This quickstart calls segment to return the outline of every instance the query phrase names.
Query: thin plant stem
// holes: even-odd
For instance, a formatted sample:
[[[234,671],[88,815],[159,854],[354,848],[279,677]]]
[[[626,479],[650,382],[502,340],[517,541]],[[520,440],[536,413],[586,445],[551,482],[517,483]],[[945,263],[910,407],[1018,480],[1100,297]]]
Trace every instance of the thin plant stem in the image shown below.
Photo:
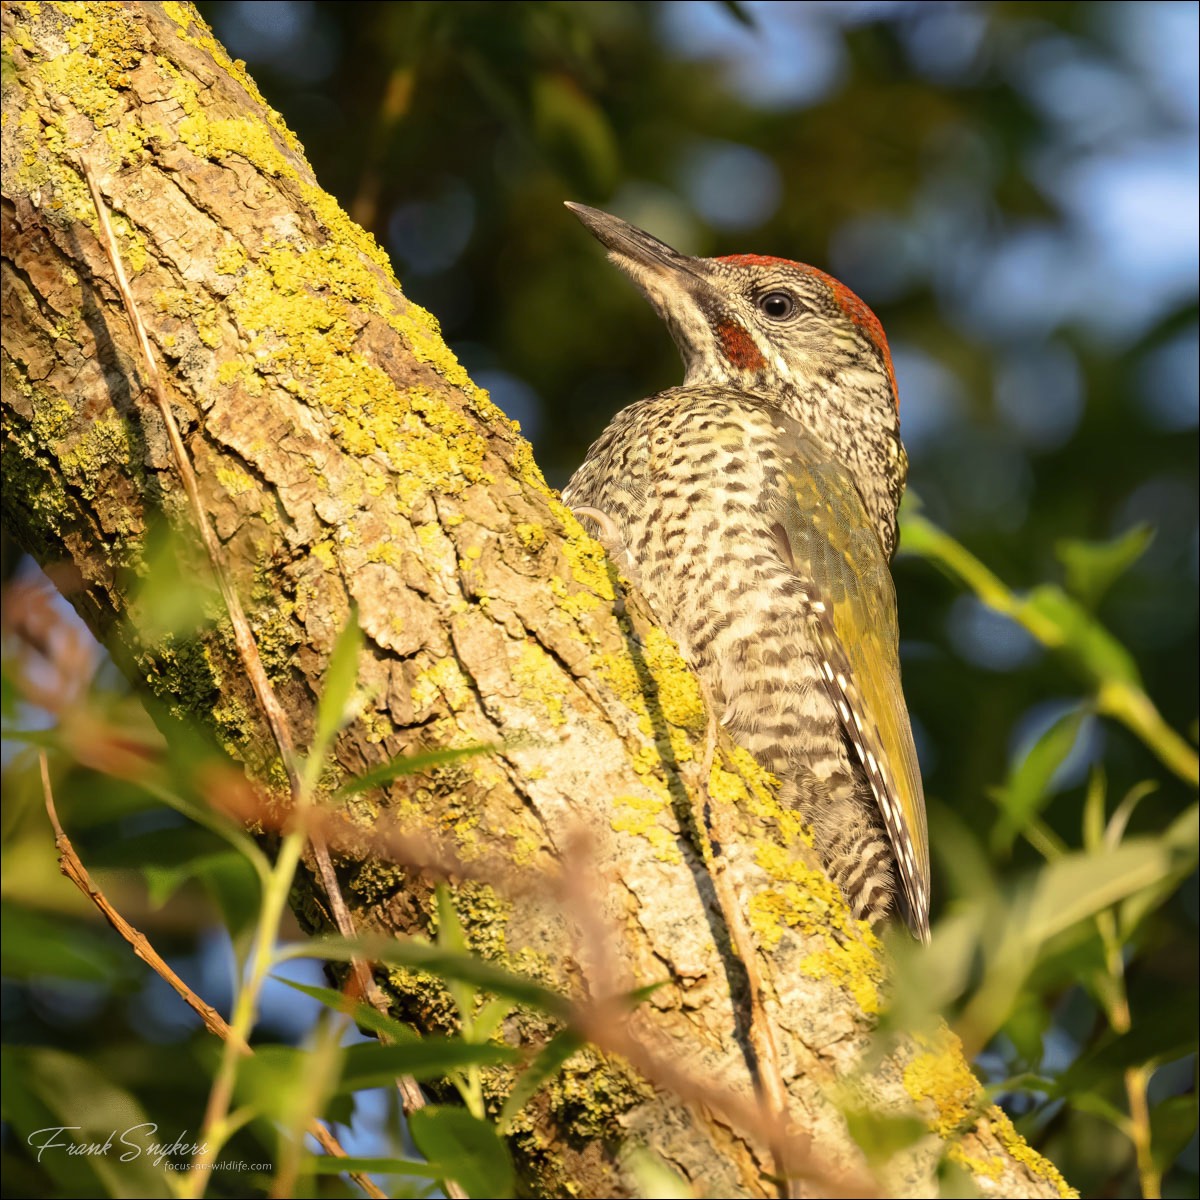
[[[1136,1164],[1144,1200],[1161,1200],[1162,1174],[1154,1159],[1152,1151],[1152,1131],[1147,1091],[1150,1072],[1145,1064],[1125,1068],[1124,1082],[1129,1110],[1129,1121],[1126,1131],[1134,1147]],[[1107,910],[1096,918],[1104,948],[1107,984],[1102,993],[1110,1026],[1117,1035],[1128,1033],[1133,1025],[1125,981],[1124,960],[1114,911]]]
[[[1049,648],[1074,650],[1072,657],[1095,685],[1097,710],[1127,726],[1174,773],[1195,787],[1200,776],[1200,765],[1195,748],[1167,724],[1149,696],[1132,682],[1110,676],[1088,656],[1069,646],[1065,628],[1028,599],[1017,594],[963,546],[920,515],[905,514],[902,537],[905,548],[933,562],[958,581],[966,584],[984,604],[1021,625],[1038,641]]]
[[[54,833],[61,872],[94,904],[111,926],[132,948],[135,954],[162,978],[200,1017],[207,1029],[228,1044],[233,1044],[241,1055],[254,1053],[244,1041],[238,1041],[235,1032],[218,1011],[201,999],[160,956],[147,937],[128,922],[93,881],[59,821],[52,789],[46,752],[40,751],[39,759],[44,802]],[[346,1157],[346,1152],[326,1126],[314,1118],[307,1123],[307,1131],[330,1157]],[[350,1176],[371,1200],[384,1200],[385,1194],[362,1172],[349,1172]]]

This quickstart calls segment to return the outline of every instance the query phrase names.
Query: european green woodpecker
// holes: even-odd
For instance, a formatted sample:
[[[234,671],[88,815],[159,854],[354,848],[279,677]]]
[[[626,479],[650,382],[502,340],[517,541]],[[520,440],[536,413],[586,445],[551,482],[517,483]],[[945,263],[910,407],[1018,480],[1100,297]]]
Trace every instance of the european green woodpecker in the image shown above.
[[[664,319],[685,361],[684,384],[635,403],[615,416],[564,490],[564,501],[593,525],[620,568],[635,582],[702,681],[715,715],[733,738],[781,781],[782,799],[802,811],[822,861],[855,915],[875,924],[898,912],[918,938],[928,939],[929,865],[923,791],[900,674],[896,596],[888,565],[897,543],[897,511],[908,468],[900,438],[897,393],[887,341],[876,317],[851,290],[812,266],[751,254],[709,259],[685,256],[630,224],[590,207],[568,204]]]

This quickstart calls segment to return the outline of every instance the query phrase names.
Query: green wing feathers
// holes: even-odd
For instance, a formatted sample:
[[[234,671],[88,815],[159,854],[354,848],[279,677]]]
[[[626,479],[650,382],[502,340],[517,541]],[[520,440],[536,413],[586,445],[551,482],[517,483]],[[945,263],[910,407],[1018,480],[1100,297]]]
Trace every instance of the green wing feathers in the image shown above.
[[[828,691],[871,784],[889,835],[903,889],[910,928],[923,939],[928,939],[929,867],[925,806],[919,768],[901,683],[895,591],[885,553],[849,473],[799,432],[788,439],[786,487],[770,499],[791,566],[804,583],[825,658],[823,666]]]

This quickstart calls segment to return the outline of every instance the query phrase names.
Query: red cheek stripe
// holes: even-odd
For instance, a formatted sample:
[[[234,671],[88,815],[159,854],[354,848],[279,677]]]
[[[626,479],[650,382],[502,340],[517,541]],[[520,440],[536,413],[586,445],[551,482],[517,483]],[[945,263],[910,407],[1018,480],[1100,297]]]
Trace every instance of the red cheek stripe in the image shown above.
[[[748,370],[756,370],[766,366],[766,361],[751,336],[744,327],[734,321],[723,321],[717,327],[717,331],[725,357],[733,366]]]

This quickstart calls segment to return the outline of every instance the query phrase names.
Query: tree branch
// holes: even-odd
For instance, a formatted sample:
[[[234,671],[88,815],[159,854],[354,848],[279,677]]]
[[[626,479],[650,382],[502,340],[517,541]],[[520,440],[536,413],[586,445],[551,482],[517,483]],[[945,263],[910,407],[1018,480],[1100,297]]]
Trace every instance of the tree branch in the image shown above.
[[[526,873],[552,869],[572,831],[586,828],[614,978],[597,979],[570,915],[540,897],[515,904],[498,885],[462,880],[454,898],[473,948],[575,995],[666,982],[629,1020],[630,1043],[674,1047],[682,1070],[748,1102],[753,1095],[744,971],[691,825],[692,800],[708,786],[730,816],[724,871],[756,946],[759,1007],[775,1032],[791,1120],[837,1168],[863,1165],[829,1085],[850,1077],[873,1111],[927,1114],[932,1134],[888,1167],[888,1188],[927,1193],[949,1144],[991,1195],[1055,1196],[1062,1181],[992,1114],[962,1130],[946,1118],[972,1078],[960,1058],[899,1040],[878,1060],[867,1058],[883,978],[878,946],[815,865],[801,828],[748,758],[722,741],[710,779],[701,779],[707,718],[698,685],[636,595],[624,592],[603,554],[545,485],[526,444],[443,346],[434,319],[404,299],[384,254],[317,185],[294,137],[186,4],[115,4],[78,7],[5,4],[2,17],[14,68],[5,90],[3,233],[5,524],[41,563],[71,561],[83,583],[70,599],[135,681],[210,728],[255,778],[279,788],[278,758],[222,611],[191,640],[156,633],[138,599],[149,527],[164,517],[176,531],[184,570],[199,580],[207,570],[162,413],[172,413],[270,684],[299,745],[308,739],[324,665],[353,605],[368,643],[359,664],[366,707],[335,744],[337,771],[350,776],[403,752],[488,743],[504,748],[343,803],[350,822],[449,835],[463,862],[499,855]],[[705,1106],[646,1083],[630,1060],[583,1051],[519,1116],[510,1138],[531,1194],[628,1195],[622,1148],[644,1143],[715,1195],[770,1195],[770,1149]],[[431,882],[416,872],[342,847],[334,860],[356,927],[374,932],[427,933],[435,917]],[[93,164],[165,388],[165,407],[143,397],[145,367],[112,286],[88,193],[72,164],[79,154]],[[394,1012],[424,1029],[445,1028],[450,1007],[436,985],[392,974]],[[519,1011],[503,1027],[512,1043],[539,1046],[552,1033],[547,1023]],[[296,906],[309,928],[330,925],[319,887]]]

